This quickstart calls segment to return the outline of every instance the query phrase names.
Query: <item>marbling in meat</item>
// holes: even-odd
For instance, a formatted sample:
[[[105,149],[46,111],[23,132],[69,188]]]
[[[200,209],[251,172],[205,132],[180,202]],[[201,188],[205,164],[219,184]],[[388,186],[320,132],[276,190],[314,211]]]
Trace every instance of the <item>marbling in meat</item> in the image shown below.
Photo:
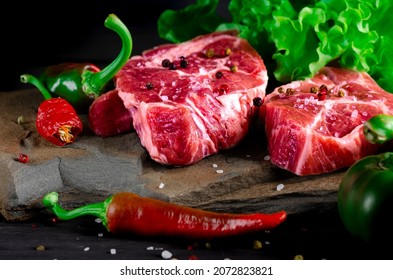
[[[197,37],[192,40],[178,44],[165,44],[146,51],[139,56],[133,56],[116,76],[116,88],[126,108],[132,111],[133,126],[152,159],[162,164],[175,165],[189,165],[217,152],[237,145],[248,132],[251,119],[255,114],[253,99],[257,97],[264,98],[268,79],[266,68],[262,59],[249,43],[232,32],[217,32]]]
[[[376,114],[393,114],[393,95],[381,89],[367,73],[337,68],[325,67],[315,77],[302,81],[295,81],[277,88],[272,93],[267,95],[261,107],[260,115],[264,123],[270,157],[273,164],[299,175],[309,175],[326,173],[343,168],[348,167],[361,158],[376,152],[381,147],[368,143],[364,136],[363,129],[364,122]]]

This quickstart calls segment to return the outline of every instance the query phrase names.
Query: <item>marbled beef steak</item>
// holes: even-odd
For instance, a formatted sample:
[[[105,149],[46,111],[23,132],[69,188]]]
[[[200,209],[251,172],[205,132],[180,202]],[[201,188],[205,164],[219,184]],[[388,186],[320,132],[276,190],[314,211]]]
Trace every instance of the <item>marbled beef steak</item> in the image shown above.
[[[306,175],[321,174],[348,167],[361,158],[376,152],[381,147],[368,143],[364,136],[363,129],[364,122],[376,114],[393,114],[393,95],[381,89],[368,74],[339,68],[325,67],[315,77],[302,81],[295,81],[275,89],[272,93],[267,95],[261,108],[260,115],[264,123],[268,144],[268,149],[272,163],[299,175]]]
[[[160,163],[170,165],[190,165],[223,149],[231,148],[240,142],[248,132],[251,119],[255,112],[252,101],[256,97],[264,98],[268,79],[266,68],[262,59],[249,43],[232,32],[217,32],[197,37],[192,40],[178,44],[165,44],[146,51],[139,56],[133,56],[116,76],[116,88],[126,108],[131,110],[134,128],[138,134],[142,144],[146,148],[152,159]]]

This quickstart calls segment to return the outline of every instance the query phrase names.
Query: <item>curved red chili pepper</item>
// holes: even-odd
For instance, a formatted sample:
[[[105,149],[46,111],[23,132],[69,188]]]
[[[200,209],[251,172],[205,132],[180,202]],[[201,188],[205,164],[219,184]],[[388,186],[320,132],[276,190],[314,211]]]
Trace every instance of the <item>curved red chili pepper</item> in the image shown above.
[[[271,229],[277,226],[286,219],[286,212],[282,211],[270,214],[257,213],[247,214],[220,213],[183,206],[151,198],[143,197],[133,193],[127,192],[118,193],[108,198],[102,202],[84,206],[68,211],[62,208],[58,203],[58,195],[55,191],[44,196],[43,201],[44,205],[57,215],[60,219],[67,220],[75,218],[84,215],[93,215],[101,218],[104,225],[108,231],[115,233],[132,233],[145,236],[163,236],[201,239],[232,236]]]

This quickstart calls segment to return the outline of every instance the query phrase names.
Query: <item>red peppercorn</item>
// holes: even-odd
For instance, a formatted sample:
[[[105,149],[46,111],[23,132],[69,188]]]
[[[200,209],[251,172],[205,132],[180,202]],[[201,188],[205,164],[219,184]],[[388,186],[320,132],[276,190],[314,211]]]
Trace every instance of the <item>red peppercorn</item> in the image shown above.
[[[223,84],[213,90],[213,92],[219,95],[222,95],[227,93],[228,91],[229,93],[229,86],[227,84]]]
[[[18,159],[19,162],[23,163],[27,163],[29,160],[29,158],[26,154],[20,153]]]

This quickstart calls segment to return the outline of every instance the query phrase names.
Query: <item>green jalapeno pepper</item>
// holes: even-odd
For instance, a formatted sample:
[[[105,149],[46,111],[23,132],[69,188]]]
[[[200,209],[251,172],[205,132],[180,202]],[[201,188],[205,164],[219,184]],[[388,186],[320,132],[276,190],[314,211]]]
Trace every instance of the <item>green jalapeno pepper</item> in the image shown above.
[[[122,41],[122,48],[117,58],[102,70],[94,64],[88,63],[63,63],[47,67],[40,77],[41,83],[51,92],[53,96],[61,97],[65,99],[78,110],[86,110],[93,100],[100,95],[106,90],[107,86],[114,76],[124,65],[128,60],[131,54],[132,48],[132,38],[130,33],[127,28],[119,18],[114,14],[110,14],[105,21],[105,26],[114,31],[119,35]]]
[[[350,233],[363,239],[369,241],[387,240],[392,232],[386,222],[388,221],[393,213],[393,152],[385,152],[380,154],[367,156],[354,163],[346,172],[343,177],[339,186],[338,195],[338,208],[340,216],[344,225]],[[366,139],[372,143],[382,144],[393,139],[393,116],[385,115],[380,114],[375,116],[364,123],[364,132]]]

